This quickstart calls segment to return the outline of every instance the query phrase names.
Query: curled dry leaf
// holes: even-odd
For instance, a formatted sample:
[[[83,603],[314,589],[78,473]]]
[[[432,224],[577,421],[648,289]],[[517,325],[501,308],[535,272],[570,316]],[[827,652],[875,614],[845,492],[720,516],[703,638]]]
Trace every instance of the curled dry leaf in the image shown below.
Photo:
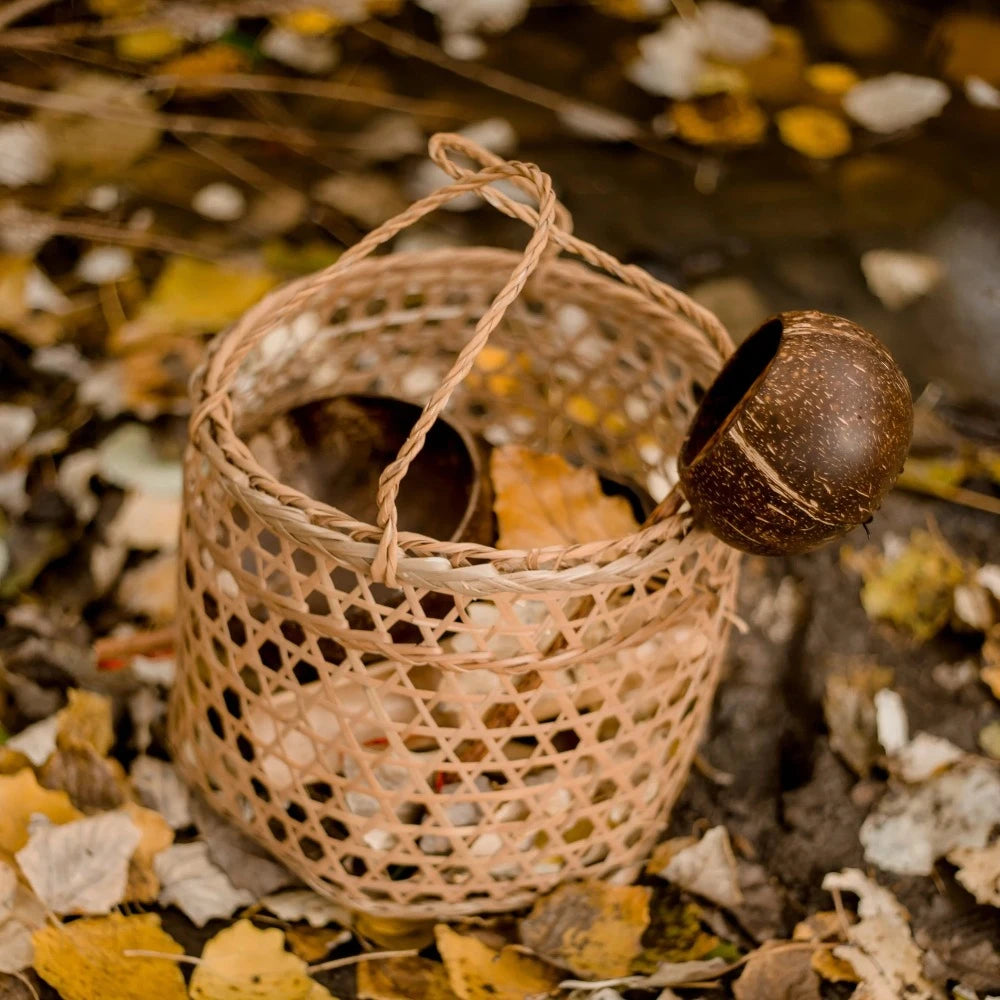
[[[221,931],[206,944],[201,959],[192,976],[190,984],[190,1000],[313,1000],[315,983],[310,979],[305,962],[284,949],[284,934],[277,928],[259,929],[247,920],[241,920]]]
[[[716,826],[705,833],[699,842],[683,849],[673,856],[659,875],[686,890],[727,908],[737,907],[743,902],[736,859],[733,853],[728,833],[724,826]]]
[[[511,946],[496,951],[475,937],[459,934],[445,925],[438,925],[435,930],[437,946],[445,965],[452,990],[462,1000],[521,1000],[539,994],[544,995],[555,989],[560,979],[558,972],[546,963]]]
[[[981,904],[1000,907],[1000,840],[991,845],[979,848],[961,847],[950,852],[947,856],[949,861],[958,867],[956,878],[975,898]]]
[[[918,732],[911,740],[896,753],[890,763],[894,770],[902,780],[908,783],[917,783],[928,779],[962,760],[965,755],[962,750],[947,740],[925,732]]]
[[[159,916],[152,914],[129,916],[114,913],[106,917],[81,919],[68,924],[47,926],[34,934],[35,968],[39,975],[56,990],[64,1000],[94,1000],[113,997],[117,1000],[188,1000],[184,980],[177,964],[169,959],[125,956],[125,952],[131,950],[152,951],[169,955],[183,955],[183,948],[161,929]]]
[[[351,925],[351,913],[310,889],[293,889],[287,891],[266,895],[260,899],[260,905],[283,921],[292,922],[304,921],[314,928],[326,927],[333,923],[345,928]]]
[[[827,679],[823,701],[824,718],[830,731],[830,745],[860,777],[866,777],[880,755],[876,729],[876,713],[874,699],[877,693],[891,685],[894,671],[887,668],[871,666],[857,668],[845,674],[832,674]]]
[[[56,914],[105,914],[124,900],[129,861],[141,838],[141,832],[123,809],[77,820],[57,826],[43,818],[32,820],[28,844],[16,854],[19,866],[40,900]]]
[[[47,788],[66,792],[75,806],[87,813],[117,808],[123,804],[129,796],[128,782],[123,769],[116,759],[100,756],[91,746],[81,745],[76,747],[57,750],[38,771],[39,780]]]
[[[841,872],[826,874],[822,888],[854,893],[859,898],[858,913],[861,919],[848,930],[848,944],[834,948],[834,956],[848,962],[862,982],[854,996],[864,1000],[897,1000],[904,996],[913,1000],[944,1000],[944,994],[924,977],[921,951],[913,941],[906,912],[891,893],[876,884],[857,869],[847,869]]]
[[[0,777],[0,851],[13,855],[27,844],[29,836],[29,823],[32,815],[41,814],[57,825],[82,818],[82,814],[73,806],[65,792],[42,789],[30,768],[25,768],[13,775]]]
[[[901,787],[891,791],[870,814],[861,827],[860,838],[868,861],[886,870],[901,874],[930,875],[936,859],[960,847],[984,847],[996,824],[1000,824],[1000,768],[985,760],[974,758],[920,784]]]
[[[494,506],[498,521],[498,549],[523,549],[606,540],[635,532],[637,525],[628,501],[621,497],[608,497],[602,492],[596,471],[588,468],[575,468],[559,455],[538,453],[518,445],[504,445],[493,450],[490,461],[490,473],[495,489]]]
[[[223,871],[209,860],[207,845],[202,841],[172,846],[156,855],[153,864],[153,869],[162,886],[159,896],[159,903],[164,906],[175,905],[199,927],[204,926],[211,919],[229,917],[239,908],[252,904],[256,898],[249,892],[235,887]]]
[[[733,985],[735,1000],[820,1000],[820,981],[811,964],[812,948],[785,942],[771,942],[752,954],[740,976]]]
[[[0,973],[9,975],[18,973],[32,964],[34,952],[32,941],[32,932],[46,925],[48,916],[46,910],[29,889],[20,882],[13,867],[0,861]]]
[[[360,1000],[459,1000],[451,987],[447,969],[440,963],[416,956],[363,962],[359,964],[357,975],[357,994]]]
[[[626,975],[642,950],[642,937],[650,922],[650,889],[637,886],[617,886],[602,882],[590,881],[563,885],[536,902],[531,912],[520,924],[521,940],[525,945],[554,963],[581,976],[600,978]]]

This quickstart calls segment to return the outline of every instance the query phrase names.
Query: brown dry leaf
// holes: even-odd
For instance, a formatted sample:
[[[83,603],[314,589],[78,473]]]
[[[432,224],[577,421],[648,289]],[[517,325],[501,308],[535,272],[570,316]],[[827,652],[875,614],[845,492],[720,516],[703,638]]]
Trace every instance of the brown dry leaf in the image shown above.
[[[850,963],[835,955],[833,945],[818,949],[812,953],[811,964],[814,971],[823,979],[830,982],[840,982],[855,983],[859,982],[859,978]]]
[[[731,909],[740,905],[743,901],[736,861],[725,826],[716,826],[707,831],[700,841],[677,852],[658,875],[664,879],[696,895],[701,896],[723,907]]]
[[[357,935],[385,950],[421,950],[435,941],[435,926],[433,921],[416,921],[358,913],[355,917],[353,927]]]
[[[843,925],[841,915],[834,911],[819,911],[808,916],[803,920],[796,924],[792,936],[793,941],[811,941],[816,942],[832,940],[840,937]]]
[[[153,868],[153,857],[173,844],[174,834],[169,824],[159,813],[130,802],[123,808],[140,832],[141,837],[130,861],[125,896],[125,902],[154,903],[160,890],[160,883]]]
[[[37,771],[40,784],[51,790],[66,792],[75,806],[86,813],[117,808],[129,798],[129,786],[125,772],[116,759],[101,756],[90,746],[82,745],[69,749],[57,750]]]
[[[736,1000],[820,1000],[820,980],[811,965],[811,950],[801,945],[790,945],[786,942],[770,942],[753,954],[733,987]]]
[[[160,625],[172,622],[177,615],[177,559],[174,553],[164,553],[147,560],[124,574],[119,582],[117,597],[118,604],[133,614],[145,616],[153,624]]]
[[[831,746],[859,776],[866,777],[881,754],[877,736],[874,698],[877,692],[891,686],[894,675],[892,669],[875,666],[857,667],[846,674],[833,674],[827,680],[823,703],[824,716],[829,729]]]
[[[437,925],[435,932],[437,946],[445,965],[452,990],[462,1000],[525,1000],[538,994],[544,995],[555,989],[561,978],[558,972],[539,959],[521,952],[510,945],[497,952],[475,937],[459,934],[445,925]]]
[[[809,157],[816,159],[830,159],[841,155],[851,148],[851,132],[846,122],[840,116],[821,108],[801,105],[781,110],[775,117],[780,137],[784,144]]]
[[[767,126],[767,118],[761,109],[750,97],[740,94],[720,94],[697,101],[682,101],[675,104],[672,113],[678,136],[691,144],[702,146],[740,146],[755,145],[763,140]]]
[[[622,497],[608,497],[602,492],[596,471],[588,468],[575,468],[559,455],[538,453],[518,445],[504,445],[493,450],[490,461],[490,471],[496,494],[494,504],[499,526],[498,549],[523,549],[597,541],[619,537],[635,531],[637,527],[629,502]]]
[[[935,30],[935,40],[941,49],[941,70],[944,76],[961,85],[969,77],[978,77],[995,86],[1000,85],[1000,66],[997,59],[997,53],[1000,49],[1000,18],[972,12],[957,11],[946,15]]]
[[[536,902],[530,914],[520,922],[520,935],[523,943],[537,953],[578,975],[600,979],[626,975],[642,950],[642,937],[650,922],[650,889],[637,886],[616,886],[601,882],[591,881],[563,885]]]
[[[220,42],[180,56],[166,62],[159,67],[159,74],[183,78],[177,85],[177,89],[191,96],[205,96],[223,92],[223,88],[213,85],[207,85],[200,82],[201,78],[211,76],[243,72],[248,66],[249,61],[246,53],[235,46]]]
[[[106,696],[78,688],[71,688],[68,693],[68,704],[59,714],[59,724],[56,740],[57,746],[63,750],[83,746],[89,746],[101,756],[106,756],[114,743],[111,700]]]
[[[669,839],[657,845],[645,865],[645,873],[653,875],[661,875],[674,856],[683,850],[694,845],[698,842],[696,837],[690,836],[683,836]]]
[[[459,1000],[451,987],[447,969],[440,963],[414,956],[361,963],[358,967],[357,980],[357,995],[360,1000],[442,1000]]]
[[[188,1000],[183,977],[177,964],[168,959],[124,956],[126,950],[145,950],[174,955],[183,955],[182,947],[162,930],[159,916],[152,914],[129,916],[114,913],[106,917],[80,919],[68,924],[50,926],[34,933],[35,969],[42,978],[58,991],[64,1000],[102,1000],[113,997],[117,1000]]]
[[[258,929],[248,920],[243,919],[222,930],[206,944],[199,964],[192,975],[190,983],[190,1000],[317,1000],[328,993],[321,987],[322,993],[316,993],[317,984],[309,977],[305,962],[284,949],[284,934],[278,928]]]
[[[83,814],[74,807],[65,792],[47,790],[41,787],[30,768],[26,768],[11,776],[0,776],[0,850],[13,855],[27,844],[29,822],[33,814],[42,814],[54,823],[61,824],[82,818]]]

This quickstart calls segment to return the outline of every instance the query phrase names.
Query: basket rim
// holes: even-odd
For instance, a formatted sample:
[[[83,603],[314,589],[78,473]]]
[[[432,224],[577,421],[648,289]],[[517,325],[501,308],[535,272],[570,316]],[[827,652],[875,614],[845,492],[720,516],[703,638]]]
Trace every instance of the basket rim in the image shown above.
[[[486,246],[446,246],[426,250],[406,251],[364,258],[319,283],[325,272],[299,278],[270,292],[235,325],[215,336],[191,382],[195,414],[188,447],[215,466],[225,490],[252,510],[271,528],[301,544],[319,547],[347,565],[367,572],[375,558],[383,529],[287,486],[258,464],[234,428],[232,408],[233,387],[213,384],[212,361],[252,330],[284,322],[289,313],[281,310],[292,300],[298,313],[308,308],[309,296],[323,291],[328,297],[342,280],[393,269],[408,269],[410,273],[459,257],[478,266],[496,264],[506,267],[520,259],[518,251]],[[694,532],[702,545],[716,540],[693,524],[689,509],[675,485],[673,510],[657,522],[625,535],[593,542],[522,549],[501,549],[481,543],[442,540],[411,532],[399,532],[399,582],[480,595],[498,591],[588,590],[596,584],[627,583],[638,574],[653,573],[677,554],[677,545]],[[683,338],[689,351],[710,370],[719,369],[726,357],[695,323],[612,276],[581,261],[562,257],[545,262],[533,282],[549,281],[561,271],[570,273],[573,284],[611,288],[616,300],[638,309],[662,323],[665,339]],[[189,501],[187,480],[185,476],[185,500]]]

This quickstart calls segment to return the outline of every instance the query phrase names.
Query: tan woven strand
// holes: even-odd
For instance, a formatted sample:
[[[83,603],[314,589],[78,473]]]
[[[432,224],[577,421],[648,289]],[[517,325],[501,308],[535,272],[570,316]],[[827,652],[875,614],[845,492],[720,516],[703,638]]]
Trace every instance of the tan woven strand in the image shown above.
[[[195,379],[180,542],[177,679],[171,695],[168,730],[178,769],[209,802],[317,890],[354,909],[395,917],[444,919],[518,908],[566,878],[635,878],[682,786],[712,701],[733,608],[740,556],[692,525],[685,505],[675,493],[662,505],[662,519],[622,537],[532,550],[502,550],[475,540],[434,538],[398,530],[396,505],[400,483],[434,421],[444,417],[493,444],[512,442],[557,453],[659,496],[671,489],[679,446],[699,397],[732,347],[718,320],[680,293],[576,238],[547,176],[534,165],[503,161],[457,136],[441,135],[431,141],[431,156],[455,181],[372,232],[330,268],[277,289],[214,341]],[[366,523],[281,481],[251,441],[277,415],[302,403],[348,392],[407,398],[424,408],[412,434],[381,476],[376,523]],[[376,256],[377,247],[449,200],[468,191],[533,229],[523,253],[475,246]],[[531,195],[532,205],[510,199],[499,180]]]

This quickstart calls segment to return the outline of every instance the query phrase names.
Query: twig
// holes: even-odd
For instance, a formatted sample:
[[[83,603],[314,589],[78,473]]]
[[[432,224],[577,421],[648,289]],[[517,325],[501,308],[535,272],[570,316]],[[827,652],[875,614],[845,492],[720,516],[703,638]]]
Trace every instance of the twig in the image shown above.
[[[447,103],[406,97],[389,92],[347,83],[258,74],[209,74],[193,78],[177,75],[161,75],[149,77],[142,81],[142,86],[149,91],[166,90],[188,86],[234,90],[290,94],[363,105],[417,115],[424,115],[467,120],[470,116],[469,111]]]
[[[218,250],[195,242],[172,236],[151,233],[98,223],[44,217],[44,223],[51,234],[143,249],[147,249],[170,254],[178,254],[216,261],[219,256]]]
[[[419,954],[419,949],[362,953],[357,955],[334,960],[307,967],[310,974],[321,971],[327,971],[349,966],[363,962],[394,958],[413,957]]]
[[[54,1],[52,0],[14,0],[0,8],[0,29],[41,8]]]
[[[343,138],[334,134],[321,135],[292,126],[284,126],[207,116],[146,111],[132,111],[110,103],[74,94],[38,90],[0,81],[0,101],[13,104],[83,115],[149,127],[154,126],[168,131],[206,134],[234,138],[247,138],[309,146],[315,145],[321,138],[325,141],[337,141]]]
[[[939,484],[907,478],[904,473],[897,481],[897,487],[906,491],[930,496],[963,506],[1000,516],[1000,499],[978,491],[946,484]]]
[[[174,626],[168,626],[160,629],[138,632],[123,636],[109,636],[96,640],[93,647],[95,656],[98,661],[109,659],[117,659],[173,649],[176,643],[176,630]]]

